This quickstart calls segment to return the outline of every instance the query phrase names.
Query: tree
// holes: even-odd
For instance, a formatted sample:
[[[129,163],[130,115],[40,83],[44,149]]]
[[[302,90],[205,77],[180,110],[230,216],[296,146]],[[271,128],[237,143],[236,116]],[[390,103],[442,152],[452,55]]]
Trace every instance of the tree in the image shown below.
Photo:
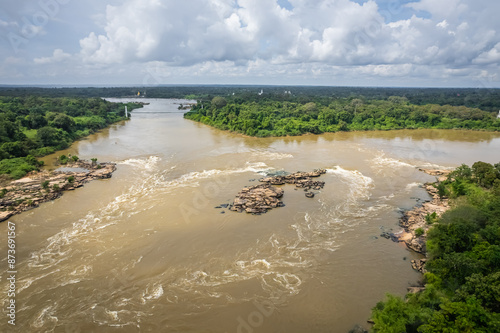
[[[457,179],[470,180],[472,176],[472,169],[468,166],[465,164],[460,165],[462,166],[457,167],[454,171],[449,174],[448,180],[455,179]]]
[[[69,133],[72,132],[75,125],[75,121],[70,117],[65,114],[58,114],[54,119],[52,122],[53,126],[64,130]]]
[[[318,109],[316,103],[312,102],[310,102],[303,105],[302,109],[303,111],[308,113],[317,112]]]
[[[219,109],[227,105],[227,103],[226,99],[220,96],[217,96],[212,99],[211,104],[215,106],[218,110]]]
[[[53,127],[47,126],[41,128],[37,130],[36,139],[41,142],[42,146],[66,146],[67,144],[64,132],[60,129],[55,128]]]
[[[481,186],[488,188],[491,188],[496,179],[500,179],[500,172],[491,164],[479,161],[473,164],[472,168],[472,172],[474,176],[474,180]]]

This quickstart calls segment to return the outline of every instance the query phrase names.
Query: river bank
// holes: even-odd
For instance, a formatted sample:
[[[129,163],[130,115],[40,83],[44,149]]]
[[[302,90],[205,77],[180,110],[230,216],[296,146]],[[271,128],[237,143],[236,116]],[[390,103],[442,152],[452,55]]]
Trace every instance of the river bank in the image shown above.
[[[33,172],[22,178],[11,182],[5,186],[0,191],[0,222],[4,221],[16,214],[38,207],[41,203],[57,199],[62,195],[64,191],[70,191],[81,187],[86,183],[98,179],[106,179],[111,177],[116,168],[116,164],[112,163],[99,163],[80,160],[68,164],[54,171],[43,170],[38,172]]]
[[[403,215],[400,219],[399,224],[403,229],[403,231],[395,235],[395,240],[399,242],[404,242],[408,249],[426,256],[427,254],[426,247],[427,233],[437,219],[450,208],[450,206],[448,198],[440,196],[437,186],[439,182],[444,181],[451,172],[450,170],[441,170],[421,169],[419,170],[437,178],[436,182],[423,184],[423,187],[431,197],[431,200],[426,201],[410,210],[403,213]],[[411,260],[412,268],[423,274],[426,272],[425,268],[426,258],[416,259]],[[410,292],[415,291],[414,288],[409,288]]]

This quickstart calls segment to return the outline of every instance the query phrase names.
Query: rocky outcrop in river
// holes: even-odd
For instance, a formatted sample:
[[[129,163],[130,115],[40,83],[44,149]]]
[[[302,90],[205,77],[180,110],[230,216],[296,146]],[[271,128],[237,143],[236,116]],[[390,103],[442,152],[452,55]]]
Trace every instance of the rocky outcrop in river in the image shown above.
[[[258,181],[274,185],[294,184],[298,188],[302,188],[308,191],[312,189],[319,190],[323,188],[325,183],[321,181],[315,181],[311,178],[316,178],[327,172],[323,169],[319,169],[312,172],[298,172],[282,176],[265,177]]]
[[[2,195],[0,199],[0,222],[5,220],[14,215],[36,207],[41,203],[56,199],[62,195],[63,191],[73,190],[82,186],[86,183],[93,180],[110,178],[116,169],[115,163],[101,163],[82,161],[78,161],[64,166],[63,171],[57,171],[50,172],[46,171],[34,172],[25,177],[10,183],[3,187],[1,191]]]
[[[258,185],[242,189],[236,197],[230,209],[231,211],[244,212],[255,214],[262,214],[273,208],[285,206],[280,199],[284,193],[283,189],[267,184],[260,184]]]
[[[260,214],[265,213],[271,209],[284,206],[284,204],[280,199],[284,194],[284,190],[275,186],[289,184],[293,184],[298,188],[304,189],[306,198],[312,198],[316,195],[310,190],[319,190],[324,187],[325,182],[313,180],[312,178],[316,178],[326,173],[326,170],[321,169],[311,172],[300,172],[279,176],[266,177],[259,180],[262,184],[245,188],[239,192],[234,200],[233,204],[229,206],[230,211],[245,212],[255,214]]]

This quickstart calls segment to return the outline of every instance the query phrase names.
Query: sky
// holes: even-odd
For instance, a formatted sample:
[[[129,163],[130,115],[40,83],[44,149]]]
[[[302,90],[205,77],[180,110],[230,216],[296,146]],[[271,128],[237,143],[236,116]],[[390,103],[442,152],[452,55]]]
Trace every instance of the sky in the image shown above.
[[[113,85],[212,84],[365,86],[440,87],[500,88],[500,1],[494,0],[185,0],[24,0],[9,1],[2,0],[0,7],[0,85]]]

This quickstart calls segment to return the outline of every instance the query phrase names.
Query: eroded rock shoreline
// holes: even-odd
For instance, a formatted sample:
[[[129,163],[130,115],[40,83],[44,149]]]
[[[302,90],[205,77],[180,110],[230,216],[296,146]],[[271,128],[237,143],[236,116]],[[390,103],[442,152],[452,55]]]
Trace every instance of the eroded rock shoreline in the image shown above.
[[[80,160],[63,166],[65,171],[60,171],[56,170],[51,172],[45,170],[32,173],[25,177],[11,182],[2,188],[2,196],[0,199],[0,222],[4,221],[12,216],[37,207],[42,203],[56,199],[62,196],[63,192],[76,189],[93,180],[110,178],[116,169],[116,163],[99,163]]]
[[[437,182],[423,184],[424,188],[431,197],[431,200],[426,201],[410,210],[403,213],[399,221],[399,225],[404,229],[400,233],[391,235],[394,241],[404,242],[408,249],[427,256],[426,246],[427,234],[428,229],[432,227],[433,221],[439,217],[445,212],[450,209],[449,201],[446,197],[440,198],[437,187],[435,186],[438,182],[446,180],[451,171],[449,170],[441,170],[419,169],[421,171],[433,176],[437,176]],[[427,258],[411,260],[412,268],[422,273],[426,272],[425,266]],[[415,290],[409,290],[411,293]]]

